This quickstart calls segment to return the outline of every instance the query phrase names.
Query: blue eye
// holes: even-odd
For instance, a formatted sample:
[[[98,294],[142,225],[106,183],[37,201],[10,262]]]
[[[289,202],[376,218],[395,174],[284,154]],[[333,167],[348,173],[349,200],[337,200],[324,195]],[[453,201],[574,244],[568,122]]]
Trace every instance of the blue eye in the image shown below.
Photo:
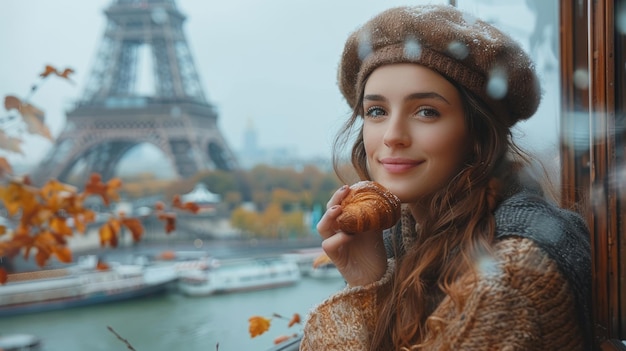
[[[421,117],[429,118],[435,118],[440,116],[440,114],[436,109],[424,107],[419,109],[416,114]]]
[[[377,117],[384,116],[386,113],[384,109],[378,106],[374,106],[369,108],[368,108],[365,115],[369,117]]]

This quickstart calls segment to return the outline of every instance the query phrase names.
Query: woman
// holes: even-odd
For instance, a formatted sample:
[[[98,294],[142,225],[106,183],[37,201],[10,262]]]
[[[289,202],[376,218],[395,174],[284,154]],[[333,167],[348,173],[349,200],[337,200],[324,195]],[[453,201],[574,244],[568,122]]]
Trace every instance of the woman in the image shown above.
[[[341,202],[350,190],[345,185],[330,198],[326,211],[318,226],[323,248],[346,279],[348,286],[312,310],[305,326],[300,350],[589,350],[591,343],[589,320],[590,286],[590,253],[588,228],[577,214],[559,208],[545,199],[539,185],[524,175],[530,161],[511,140],[511,127],[534,114],[540,101],[540,88],[532,63],[516,42],[495,28],[448,5],[393,8],[373,18],[348,38],[339,68],[339,88],[354,112],[337,140],[344,141],[357,130],[351,154],[352,163],[360,179],[375,180],[397,195],[403,204],[401,221],[388,231],[347,234],[339,231],[336,219],[341,213]],[[335,156],[336,171],[340,156]]]

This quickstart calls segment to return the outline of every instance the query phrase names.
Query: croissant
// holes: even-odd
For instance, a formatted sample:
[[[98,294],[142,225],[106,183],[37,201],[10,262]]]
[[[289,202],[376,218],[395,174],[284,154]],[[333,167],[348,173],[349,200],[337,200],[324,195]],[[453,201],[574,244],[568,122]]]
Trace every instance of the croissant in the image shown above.
[[[361,181],[351,185],[349,194],[344,199],[341,204],[342,208],[342,213],[338,216],[337,221],[339,225],[339,229],[346,233],[357,233],[376,230],[383,230],[392,226],[399,220],[401,211],[401,203],[398,197],[392,193],[380,184],[373,181]]]

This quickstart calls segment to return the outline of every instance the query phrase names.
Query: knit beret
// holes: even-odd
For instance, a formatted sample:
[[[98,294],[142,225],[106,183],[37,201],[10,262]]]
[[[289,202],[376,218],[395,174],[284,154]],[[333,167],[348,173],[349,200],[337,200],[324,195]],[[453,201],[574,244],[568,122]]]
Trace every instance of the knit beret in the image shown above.
[[[518,121],[531,117],[537,109],[541,97],[539,80],[531,60],[517,42],[493,26],[450,5],[425,5],[421,6],[393,8],[380,13],[350,35],[345,45],[338,72],[338,82],[342,93],[353,110],[359,99],[359,89],[375,68],[391,63],[416,63],[434,70],[448,79],[466,88],[480,99],[510,127]]]

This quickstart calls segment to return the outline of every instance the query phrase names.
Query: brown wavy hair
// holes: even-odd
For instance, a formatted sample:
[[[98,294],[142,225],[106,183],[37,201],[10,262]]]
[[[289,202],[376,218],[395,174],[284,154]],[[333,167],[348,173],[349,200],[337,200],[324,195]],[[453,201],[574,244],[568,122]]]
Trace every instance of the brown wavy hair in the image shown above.
[[[460,310],[464,304],[464,295],[453,282],[466,273],[476,274],[475,262],[478,256],[490,254],[495,235],[495,222],[493,211],[504,194],[503,184],[517,184],[517,173],[523,165],[529,165],[529,157],[513,142],[510,128],[480,100],[455,82],[451,81],[460,93],[465,114],[465,121],[473,147],[473,151],[462,168],[444,188],[438,190],[428,199],[430,212],[415,228],[416,234],[412,244],[403,253],[395,252],[396,266],[392,284],[378,292],[378,316],[377,325],[371,340],[370,350],[418,349],[429,344],[430,340],[426,340],[427,331],[440,328],[446,322],[429,317],[446,294],[450,296]],[[335,172],[345,183],[347,176],[341,173],[342,156],[340,151],[356,133],[356,138],[351,150],[350,159],[359,180],[371,179],[366,166],[366,155],[363,142],[362,125],[358,127],[362,114],[364,84],[360,89],[360,100],[352,114],[335,139],[333,161]]]

